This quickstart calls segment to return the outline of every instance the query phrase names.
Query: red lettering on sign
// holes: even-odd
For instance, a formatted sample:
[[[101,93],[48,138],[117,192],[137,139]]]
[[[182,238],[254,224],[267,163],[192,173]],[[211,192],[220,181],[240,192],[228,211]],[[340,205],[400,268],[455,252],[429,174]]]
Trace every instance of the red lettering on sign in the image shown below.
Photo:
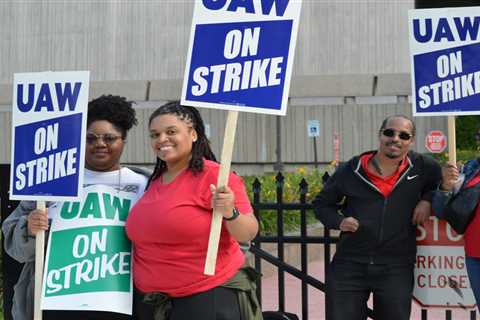
[[[457,269],[462,270],[465,264],[465,260],[464,256],[441,256],[431,255],[427,256],[421,255],[417,255],[416,266],[417,268],[428,269],[449,269],[449,270],[453,269]]]
[[[446,222],[437,218],[433,216],[430,216],[428,221],[423,226],[419,225],[417,227],[417,245],[423,245],[446,246],[463,246],[463,240],[462,236],[457,234]]]
[[[468,283],[469,285],[468,279],[466,275],[452,275],[448,276],[443,274],[437,276],[429,274],[428,275],[424,274],[418,274],[416,281],[417,287],[421,288],[425,288],[425,287],[433,289],[438,288],[446,288],[446,287],[462,289],[469,289]]]

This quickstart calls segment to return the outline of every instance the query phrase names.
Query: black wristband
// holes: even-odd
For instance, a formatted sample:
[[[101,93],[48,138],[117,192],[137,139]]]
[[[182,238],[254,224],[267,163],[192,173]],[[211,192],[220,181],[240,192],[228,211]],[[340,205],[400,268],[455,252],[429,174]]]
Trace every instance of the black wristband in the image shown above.
[[[228,218],[224,217],[223,219],[227,221],[231,221],[236,219],[240,214],[238,210],[234,207],[232,211],[232,216]]]

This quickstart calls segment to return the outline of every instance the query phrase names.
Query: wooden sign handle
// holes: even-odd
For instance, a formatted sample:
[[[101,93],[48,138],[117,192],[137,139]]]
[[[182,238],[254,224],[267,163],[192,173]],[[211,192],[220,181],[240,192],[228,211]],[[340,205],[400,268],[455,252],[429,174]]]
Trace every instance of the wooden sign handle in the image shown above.
[[[229,176],[236,128],[238,116],[238,111],[228,111],[225,130],[224,139],[221,157],[220,169],[217,182],[217,188],[227,185]],[[221,230],[223,215],[220,213],[214,211],[212,215],[211,226],[204,270],[204,274],[209,275],[214,275]]]
[[[42,296],[43,269],[44,267],[44,254],[45,234],[45,230],[37,231],[35,243],[35,274],[34,297],[34,320],[42,320],[41,300]],[[37,201],[37,210],[46,210],[46,205],[44,201]]]
[[[451,164],[456,164],[457,161],[456,156],[456,149],[455,120],[455,116],[448,116],[448,156],[449,162],[453,163]]]

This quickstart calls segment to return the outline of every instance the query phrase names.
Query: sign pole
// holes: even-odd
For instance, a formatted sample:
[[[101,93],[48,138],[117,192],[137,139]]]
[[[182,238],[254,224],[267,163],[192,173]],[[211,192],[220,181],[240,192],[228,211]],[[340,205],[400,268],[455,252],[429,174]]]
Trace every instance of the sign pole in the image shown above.
[[[229,176],[234,142],[238,116],[238,111],[229,111],[227,117],[224,137],[224,141],[222,150],[220,168],[217,184],[217,188],[219,188],[227,185]],[[221,230],[222,222],[223,217],[221,213],[213,211],[212,219],[205,265],[204,268],[204,274],[209,275],[214,275]]]
[[[456,158],[456,145],[455,124],[455,116],[448,116],[448,150],[449,162],[450,162],[455,165],[457,161]]]
[[[340,141],[339,134],[335,132],[334,135],[334,142],[333,140],[334,148],[334,156],[335,166],[338,166],[340,161]]]
[[[43,273],[44,263],[44,254],[45,234],[45,230],[37,231],[35,242],[35,273],[34,296],[34,320],[42,320],[42,312],[41,308],[42,290]],[[37,210],[45,210],[46,206],[44,201],[37,201]]]
[[[318,168],[318,162],[317,149],[316,138],[314,135],[313,140],[313,144],[314,158],[314,162],[315,168]]]

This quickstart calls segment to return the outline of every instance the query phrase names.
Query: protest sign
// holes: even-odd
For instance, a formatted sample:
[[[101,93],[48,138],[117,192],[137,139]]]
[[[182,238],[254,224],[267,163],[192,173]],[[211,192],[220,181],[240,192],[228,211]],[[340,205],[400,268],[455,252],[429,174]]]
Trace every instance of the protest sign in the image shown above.
[[[459,8],[449,8],[414,10],[409,11],[411,73],[412,81],[412,99],[413,115],[418,116],[443,115],[464,115],[480,113],[480,61],[478,57],[480,53],[480,7],[463,7]]]
[[[85,71],[78,72],[55,72],[21,73],[14,75],[12,119],[12,151],[10,189],[10,199],[19,200],[40,200],[44,201],[69,200],[75,199],[82,184],[83,176],[85,144],[86,116],[88,100],[89,78],[89,72]]]
[[[120,187],[115,185],[108,185],[106,180],[101,184],[88,184],[83,189],[80,202],[60,202],[49,208],[49,216],[52,220],[52,224],[48,243],[42,293],[42,309],[108,311],[128,314],[132,313],[131,245],[126,236],[124,228],[126,218],[130,209],[140,196],[142,187],[130,185]]]
[[[238,111],[285,115],[286,111],[301,4],[302,0],[196,0],[195,5],[189,47],[182,91],[181,103],[189,106],[215,108],[229,111],[226,123],[220,170],[216,187],[227,186],[238,115]],[[212,221],[204,273],[208,275],[214,275],[217,252],[223,216],[215,211],[212,216]]]
[[[229,0],[197,0],[195,4],[191,33],[182,93],[182,104],[201,107],[282,115],[286,114],[288,96],[301,4],[301,0]]]

